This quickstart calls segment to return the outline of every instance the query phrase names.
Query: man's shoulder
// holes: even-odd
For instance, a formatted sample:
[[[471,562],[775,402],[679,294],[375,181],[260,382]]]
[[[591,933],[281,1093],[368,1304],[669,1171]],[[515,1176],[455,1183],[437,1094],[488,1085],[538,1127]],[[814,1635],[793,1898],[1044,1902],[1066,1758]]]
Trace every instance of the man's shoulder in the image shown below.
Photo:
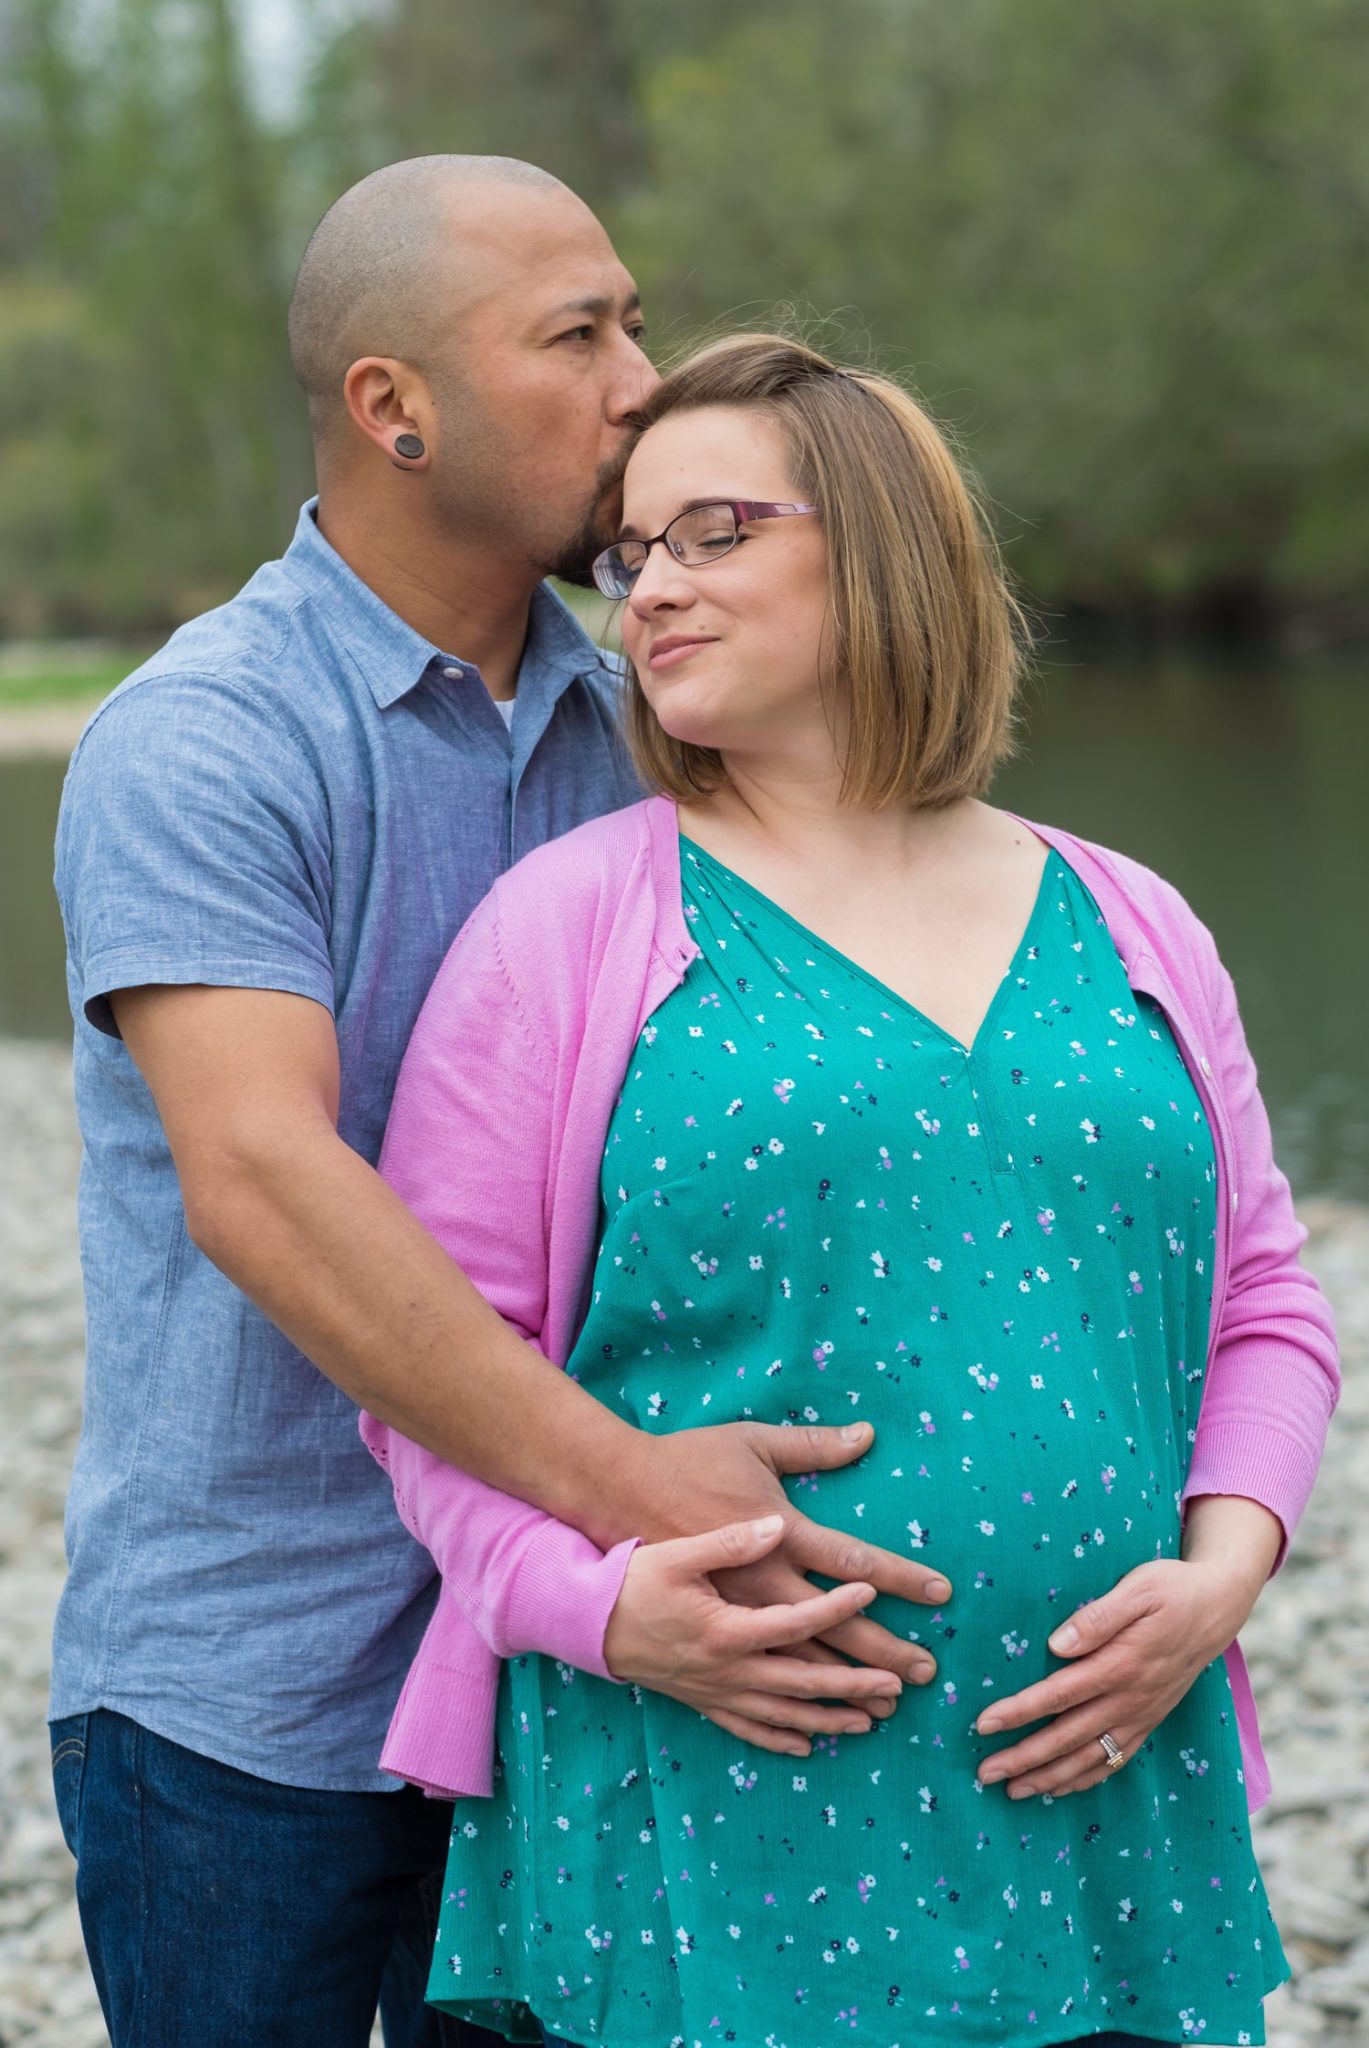
[[[274,729],[283,739],[299,726],[300,683],[318,670],[305,656],[305,642],[310,636],[308,593],[291,581],[277,561],[265,564],[235,596],[182,624],[99,705],[81,734],[74,760],[91,749],[121,751],[148,746],[157,754],[194,742],[196,735],[233,727]]]

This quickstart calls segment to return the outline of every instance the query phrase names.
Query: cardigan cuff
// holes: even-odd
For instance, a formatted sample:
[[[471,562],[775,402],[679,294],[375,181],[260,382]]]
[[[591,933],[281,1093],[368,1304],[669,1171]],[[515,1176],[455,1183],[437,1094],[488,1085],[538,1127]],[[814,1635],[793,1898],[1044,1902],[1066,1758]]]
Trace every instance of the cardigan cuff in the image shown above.
[[[551,1520],[526,1547],[503,1604],[500,1652],[508,1658],[535,1652],[617,1684],[604,1659],[604,1636],[638,1538],[627,1539],[603,1554],[589,1540]]]
[[[1182,1494],[1183,1503],[1198,1495],[1222,1495],[1249,1498],[1268,1508],[1281,1522],[1285,1534],[1270,1576],[1283,1566],[1290,1540],[1316,1480],[1317,1461],[1306,1445],[1264,1424],[1231,1420],[1200,1426],[1190,1469]]]
[[[420,1787],[427,1795],[450,1800],[462,1796],[491,1797],[499,1668],[495,1660],[479,1671],[426,1661],[421,1650],[401,1691],[380,1758],[380,1768]]]

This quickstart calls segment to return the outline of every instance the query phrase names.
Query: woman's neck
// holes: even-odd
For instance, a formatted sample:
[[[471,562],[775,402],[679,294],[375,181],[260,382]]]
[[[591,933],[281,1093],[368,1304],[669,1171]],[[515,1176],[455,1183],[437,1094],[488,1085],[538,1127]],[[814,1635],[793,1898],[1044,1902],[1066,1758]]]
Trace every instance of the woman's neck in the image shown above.
[[[987,808],[967,798],[935,809],[906,802],[873,811],[841,802],[841,777],[835,766],[827,775],[760,774],[724,760],[729,780],[709,796],[680,809],[681,828],[707,850],[732,865],[748,850],[777,862],[807,865],[818,862],[846,874],[869,875],[894,868],[905,873],[910,864],[939,855],[976,825],[973,814]]]

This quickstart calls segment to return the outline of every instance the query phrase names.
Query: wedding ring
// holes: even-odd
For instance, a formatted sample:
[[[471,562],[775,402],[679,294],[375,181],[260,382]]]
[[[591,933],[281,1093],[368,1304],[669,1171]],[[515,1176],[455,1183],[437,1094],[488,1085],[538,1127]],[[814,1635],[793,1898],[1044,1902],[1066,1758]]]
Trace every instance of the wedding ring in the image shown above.
[[[1104,1751],[1107,1759],[1107,1766],[1110,1771],[1115,1771],[1122,1767],[1126,1760],[1122,1751],[1109,1733],[1105,1732],[1097,1738]]]

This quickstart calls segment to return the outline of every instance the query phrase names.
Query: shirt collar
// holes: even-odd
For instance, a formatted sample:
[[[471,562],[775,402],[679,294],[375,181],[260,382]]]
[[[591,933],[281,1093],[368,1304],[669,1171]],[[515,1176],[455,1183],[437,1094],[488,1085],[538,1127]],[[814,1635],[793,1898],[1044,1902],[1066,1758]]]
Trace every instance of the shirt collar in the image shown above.
[[[317,497],[304,503],[283,564],[289,576],[320,604],[327,627],[364,678],[380,710],[387,709],[417,686],[431,668],[460,668],[473,676],[479,673],[457,653],[439,649],[401,619],[355,573],[320,532],[317,522]],[[528,634],[520,674],[549,674],[562,684],[603,666],[603,657],[568,606],[544,583],[535,589],[530,602]]]

